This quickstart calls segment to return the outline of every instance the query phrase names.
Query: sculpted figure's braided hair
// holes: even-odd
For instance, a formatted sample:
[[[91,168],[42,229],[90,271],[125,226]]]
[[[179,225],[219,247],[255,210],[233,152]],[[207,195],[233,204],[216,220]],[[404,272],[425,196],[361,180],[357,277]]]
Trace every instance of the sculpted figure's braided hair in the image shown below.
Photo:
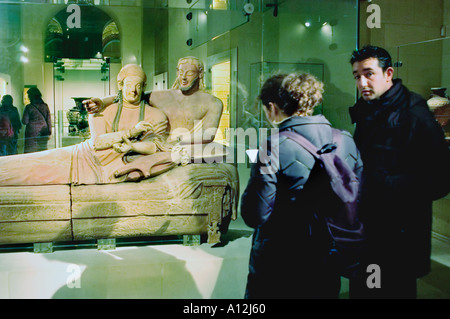
[[[298,74],[294,73],[282,74],[274,75],[265,82],[261,91],[259,98],[264,105],[268,105],[269,102],[276,103],[279,108],[286,114],[289,116],[295,115],[304,116],[312,115],[315,107],[319,105],[322,101],[323,88],[324,86],[322,82],[312,75],[307,73],[302,73]]]

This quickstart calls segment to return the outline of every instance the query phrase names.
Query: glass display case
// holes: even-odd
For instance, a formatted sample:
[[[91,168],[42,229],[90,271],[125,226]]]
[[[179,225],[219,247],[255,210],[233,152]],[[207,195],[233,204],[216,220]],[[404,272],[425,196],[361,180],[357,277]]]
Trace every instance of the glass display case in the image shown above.
[[[257,63],[251,64],[251,95],[256,97],[259,93],[262,85],[267,78],[276,73],[305,72],[313,75],[322,82],[324,78],[324,64],[304,63],[293,63],[271,62],[265,62]],[[245,129],[249,127],[262,128],[260,127],[269,128],[271,127],[266,118],[260,102],[253,105],[249,105],[249,108],[244,111],[248,115],[246,123],[243,126]],[[323,103],[315,108],[315,114],[323,114]]]
[[[55,154],[63,149],[65,157],[54,161],[74,172],[75,154],[68,150],[84,148],[91,135],[86,110],[81,102],[87,98],[115,98],[119,94],[117,79],[120,71],[126,64],[137,64],[146,72],[146,92],[171,89],[177,77],[178,60],[183,57],[197,57],[203,66],[203,90],[221,101],[223,107],[215,142],[237,149],[233,129],[260,129],[269,127],[257,97],[264,80],[276,72],[302,71],[311,73],[325,83],[324,101],[315,111],[323,114],[336,126],[350,131],[352,127],[347,108],[355,102],[355,87],[348,60],[353,49],[357,46],[358,0],[278,0],[60,0],[0,1],[0,95],[10,94],[21,115],[28,103],[26,91],[33,87],[39,89],[51,115],[51,132],[47,154]],[[69,240],[75,231],[70,231],[75,208],[85,207],[76,204],[75,191],[87,185],[73,185],[71,178],[55,185],[55,196],[61,194],[61,214],[67,214],[66,205],[72,210],[69,216],[57,221],[62,227],[58,240]],[[109,220],[113,226],[102,228],[109,237],[116,224],[108,216],[92,218],[94,212],[121,214],[119,207],[113,213],[109,209],[117,204],[93,200],[92,195],[99,194],[97,190],[85,193],[94,204],[110,205],[108,209],[86,208],[81,219]],[[232,166],[239,178],[230,178],[234,184],[246,183],[249,172],[249,162],[244,153],[244,161],[234,161]],[[233,206],[239,194],[233,192],[233,199],[223,197],[214,202],[217,207],[225,205]],[[22,127],[19,137],[18,150],[23,154],[26,129]],[[219,222],[209,218],[214,223],[208,225],[208,235],[216,236]],[[114,199],[122,203],[129,201],[115,194]],[[210,193],[219,198],[221,190],[212,189]],[[208,176],[220,173],[217,168],[208,172]],[[69,191],[59,189],[68,185],[73,188]],[[243,185],[233,185],[233,189],[244,189]],[[163,232],[167,227],[163,224],[158,232]],[[99,227],[92,233],[102,234]],[[38,197],[52,192],[42,191]],[[80,164],[77,169],[90,166]],[[66,196],[72,196],[70,201],[65,200]],[[88,185],[106,187],[112,185]],[[32,166],[26,172],[34,171]]]
[[[427,100],[428,105],[445,132],[446,140],[450,146],[450,102],[447,89],[450,85],[450,75],[449,71],[450,59],[450,37],[445,37],[437,39],[412,43],[406,45],[398,46],[395,53],[397,58],[396,67],[396,71],[398,76],[408,88],[417,93]]]
[[[354,83],[350,74],[343,76],[341,70],[347,66],[349,54],[357,44],[358,0],[335,1],[331,0],[308,1],[230,0],[139,0],[134,1],[106,0],[44,0],[39,1],[3,1],[0,5],[0,94],[11,94],[20,113],[24,112],[24,87],[35,86],[40,89],[52,115],[53,132],[49,148],[59,147],[74,144],[89,137],[87,128],[78,128],[75,118],[81,115],[80,122],[85,121],[82,107],[73,98],[114,96],[117,91],[116,77],[121,67],[129,63],[141,64],[148,76],[147,91],[170,86],[175,81],[177,60],[183,56],[196,56],[205,63],[205,90],[221,98],[225,107],[216,141],[229,145],[228,129],[246,126],[256,116],[254,126],[266,126],[260,109],[254,110],[257,92],[264,78],[272,72],[291,68],[315,73],[324,82],[327,89],[320,109],[334,124],[352,130],[345,110],[355,99]],[[156,81],[161,75],[165,76],[163,86]],[[19,151],[23,149],[23,140],[19,140]]]
[[[75,59],[65,58],[63,59],[57,59],[53,64],[54,109],[52,114],[56,114],[54,124],[57,129],[55,131],[56,147],[62,147],[78,143],[90,137],[87,111],[83,105],[82,101],[95,96],[101,97],[110,95],[110,85],[109,76],[110,70],[110,58],[100,59]]]
[[[50,116],[48,143],[44,134],[47,151],[25,154],[27,130],[25,123],[18,134],[16,155],[0,157],[0,256],[0,298],[67,298],[208,298],[242,298],[248,274],[248,251],[251,247],[253,228],[244,226],[239,205],[242,193],[246,188],[260,141],[272,132],[258,97],[265,80],[279,72],[309,72],[324,83],[323,99],[314,114],[323,114],[334,127],[354,133],[348,108],[356,103],[358,93],[349,60],[353,51],[366,43],[387,48],[395,62],[395,73],[409,89],[423,96],[444,130],[450,147],[450,16],[450,0],[421,1],[355,0],[0,0],[0,98],[10,94],[21,118],[29,102],[29,89],[39,89]],[[145,96],[155,96],[159,93],[175,92],[179,60],[189,56],[190,63],[203,71],[201,92],[215,96],[203,105],[191,102],[188,109],[185,97],[170,100],[185,126],[191,124],[193,112],[206,105],[223,107],[213,145],[229,152],[225,163],[197,163],[192,159],[176,162],[166,154],[176,149],[185,160],[187,156],[180,144],[164,148],[166,140],[154,140],[154,154],[127,151],[127,141],[142,142],[148,135],[119,135],[119,141],[105,139],[102,149],[95,146],[83,99],[102,98],[114,102],[113,133],[117,133],[124,100],[118,87],[118,75],[127,64],[136,64],[146,73]],[[449,237],[449,195],[433,204],[433,236]],[[440,296],[438,289],[449,292],[438,271],[438,276],[421,284],[430,288],[430,296]],[[170,128],[162,111],[154,109],[155,126],[166,133]],[[145,86],[143,73],[134,74],[133,85]],[[140,122],[148,106],[136,99]],[[240,139],[236,133],[254,131],[257,139],[249,134]],[[76,249],[69,255],[44,253]],[[73,282],[72,265],[81,270]],[[437,253],[437,266],[448,253]],[[137,248],[148,245],[168,245],[142,250]],[[196,246],[206,242],[212,246],[174,247],[179,245]],[[123,133],[137,127],[134,121]],[[377,12],[368,10],[372,5],[381,8]],[[210,157],[224,158],[224,151]],[[439,286],[428,285],[431,281],[442,282]],[[167,166],[153,171],[161,162]]]

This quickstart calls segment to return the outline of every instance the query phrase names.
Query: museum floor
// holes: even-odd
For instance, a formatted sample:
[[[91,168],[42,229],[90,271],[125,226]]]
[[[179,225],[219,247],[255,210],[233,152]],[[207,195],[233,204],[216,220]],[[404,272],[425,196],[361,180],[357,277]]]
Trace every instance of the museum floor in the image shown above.
[[[13,252],[0,252],[0,299],[11,298],[17,299],[26,298],[141,298],[170,298],[242,299],[245,287],[252,230],[246,227],[242,219],[231,223],[229,232],[224,237],[224,242],[219,245],[202,244],[197,246],[184,246],[180,243],[164,244],[120,246],[113,250],[99,250],[91,248],[80,248],[68,250],[55,249],[53,253]],[[418,297],[422,299],[439,298],[450,299],[450,242],[433,235],[432,273],[418,281]],[[348,298],[348,283],[343,279],[341,298]]]

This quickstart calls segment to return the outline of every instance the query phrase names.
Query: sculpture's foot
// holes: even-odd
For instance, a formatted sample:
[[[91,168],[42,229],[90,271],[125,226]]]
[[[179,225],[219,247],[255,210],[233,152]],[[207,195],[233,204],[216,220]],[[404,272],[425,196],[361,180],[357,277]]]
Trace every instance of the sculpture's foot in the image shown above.
[[[128,182],[136,182],[141,180],[145,178],[145,174],[142,171],[138,170],[132,170],[134,171],[124,172],[115,172],[115,177],[118,178],[124,175],[126,175],[126,179],[124,179]]]
[[[208,226],[208,239],[207,243],[209,244],[213,244],[220,243],[221,232],[220,231],[218,226],[218,222],[214,222]]]
[[[34,253],[52,253],[53,251],[53,243],[51,242],[46,242],[44,243],[34,243],[33,245],[33,249]]]
[[[114,239],[98,239],[97,242],[97,249],[100,250],[115,250],[116,246],[116,240]]]
[[[199,235],[183,235],[183,245],[186,246],[197,246],[201,244],[201,236]]]

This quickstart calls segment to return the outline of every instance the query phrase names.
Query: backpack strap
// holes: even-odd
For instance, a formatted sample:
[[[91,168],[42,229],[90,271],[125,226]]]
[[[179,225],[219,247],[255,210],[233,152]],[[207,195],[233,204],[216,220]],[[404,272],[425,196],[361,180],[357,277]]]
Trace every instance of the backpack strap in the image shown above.
[[[342,134],[341,130],[334,128],[332,128],[332,138],[334,145],[335,143],[336,149],[340,144],[341,146]]]
[[[336,149],[341,142],[341,136],[342,138],[341,131],[338,129],[332,128],[332,143],[324,145],[323,147],[319,149],[307,139],[300,134],[292,131],[285,131],[278,133],[282,136],[285,136],[293,140],[298,144],[304,148],[309,152],[316,158],[319,158],[322,154],[331,152]]]
[[[49,133],[51,132],[51,128],[48,124],[47,118],[46,117],[39,107],[38,108],[35,104],[31,103],[32,106],[40,113],[47,125],[47,128]]]
[[[315,158],[319,158],[319,149],[307,139],[303,136],[295,132],[291,131],[284,131],[279,133],[279,135],[284,136],[285,136],[291,139],[301,146],[314,156]]]

